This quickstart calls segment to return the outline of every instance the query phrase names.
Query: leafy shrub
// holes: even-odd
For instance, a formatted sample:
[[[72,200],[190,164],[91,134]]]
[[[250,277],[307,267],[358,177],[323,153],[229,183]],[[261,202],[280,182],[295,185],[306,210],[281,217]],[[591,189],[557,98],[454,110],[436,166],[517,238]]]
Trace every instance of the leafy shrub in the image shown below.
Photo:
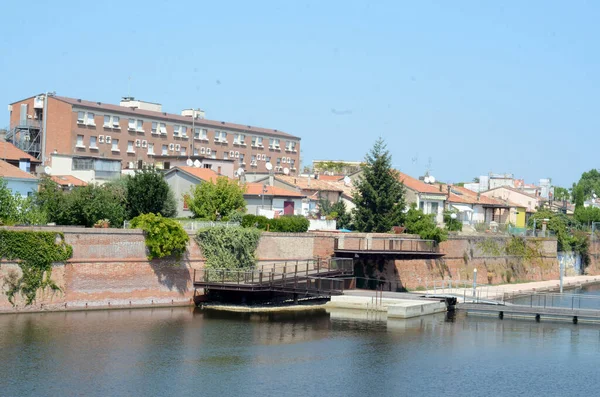
[[[131,221],[131,228],[139,228],[145,231],[145,239],[149,252],[148,259],[162,258],[167,256],[174,255],[179,258],[185,250],[189,237],[185,231],[179,223],[171,219],[162,217],[160,214],[156,215],[152,213],[139,215]]]
[[[452,218],[452,214],[456,214],[456,212],[449,211],[445,211],[444,214],[444,222],[448,231],[462,231],[463,226],[462,222],[458,219],[454,219]]]
[[[419,209],[417,209],[415,204],[413,203],[406,214],[405,223],[406,233],[417,234],[423,239],[434,240],[439,243],[439,242],[447,240],[447,230],[437,227],[433,214],[425,214]]]
[[[73,248],[64,241],[64,235],[60,233],[35,231],[22,231],[0,230],[0,258],[5,258],[12,261],[17,261],[22,271],[22,275],[13,274],[6,278],[5,283],[7,289],[6,294],[10,303],[14,305],[14,297],[18,293],[24,297],[26,305],[30,305],[35,301],[38,290],[48,287],[56,291],[60,289],[51,278],[52,270],[52,264],[56,262],[64,262],[72,256]]]
[[[215,183],[209,182],[203,182],[192,188],[191,194],[184,197],[190,210],[193,214],[195,218],[206,218],[212,221],[218,220],[224,217],[230,217],[233,212],[241,211],[245,211],[246,203],[243,196],[244,190],[236,181],[232,181],[225,177],[218,177]]]
[[[256,257],[255,253],[260,239],[261,232],[256,228],[230,227],[218,226],[200,230],[197,234],[196,239],[206,259],[206,268],[222,268],[231,269],[250,268],[254,267],[256,263]]]
[[[306,232],[308,229],[310,224],[309,220],[304,217],[299,215],[289,216],[285,216],[273,219],[269,219],[263,216],[258,216],[249,214],[243,217],[241,225],[244,227],[255,227],[261,230],[267,230],[271,232],[282,232],[299,233]]]

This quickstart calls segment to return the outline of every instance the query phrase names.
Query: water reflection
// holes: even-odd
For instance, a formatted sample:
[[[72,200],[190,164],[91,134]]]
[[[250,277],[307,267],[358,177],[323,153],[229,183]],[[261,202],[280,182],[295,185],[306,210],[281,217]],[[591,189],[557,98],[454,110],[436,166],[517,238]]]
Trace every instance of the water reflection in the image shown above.
[[[340,310],[257,314],[253,313],[232,313],[184,308],[167,309],[0,315],[0,383],[3,395],[173,395],[197,393],[204,395],[375,395],[379,394],[448,395],[532,395],[544,389],[546,395],[568,395],[575,390],[580,394],[593,392],[593,383],[588,382],[587,373],[595,365],[600,348],[600,327],[595,325],[541,322],[442,314],[410,319],[388,319],[381,313]],[[496,379],[492,391],[488,379]]]

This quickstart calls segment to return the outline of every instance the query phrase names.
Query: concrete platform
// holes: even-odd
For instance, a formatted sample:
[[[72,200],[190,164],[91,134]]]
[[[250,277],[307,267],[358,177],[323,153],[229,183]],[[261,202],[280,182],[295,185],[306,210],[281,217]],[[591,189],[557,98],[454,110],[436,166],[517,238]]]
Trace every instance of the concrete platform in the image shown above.
[[[416,317],[443,312],[447,310],[445,302],[428,300],[408,299],[400,299],[388,298],[376,299],[366,296],[351,296],[346,295],[342,296],[333,296],[326,306],[331,308],[352,309],[356,310],[385,312],[388,318],[409,318]]]

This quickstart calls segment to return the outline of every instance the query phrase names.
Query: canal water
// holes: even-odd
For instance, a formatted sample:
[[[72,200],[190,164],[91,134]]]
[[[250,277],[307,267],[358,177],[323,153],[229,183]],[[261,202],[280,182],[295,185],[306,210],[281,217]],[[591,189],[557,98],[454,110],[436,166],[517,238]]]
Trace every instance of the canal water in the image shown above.
[[[238,314],[188,308],[150,309],[6,315],[0,315],[0,396],[154,396],[177,395],[216,396],[437,396],[554,396],[597,395],[597,362],[600,355],[600,325],[536,322],[528,320],[502,320],[461,315],[454,317],[444,314],[408,320],[387,320],[377,315],[354,311],[319,311],[272,314]]]

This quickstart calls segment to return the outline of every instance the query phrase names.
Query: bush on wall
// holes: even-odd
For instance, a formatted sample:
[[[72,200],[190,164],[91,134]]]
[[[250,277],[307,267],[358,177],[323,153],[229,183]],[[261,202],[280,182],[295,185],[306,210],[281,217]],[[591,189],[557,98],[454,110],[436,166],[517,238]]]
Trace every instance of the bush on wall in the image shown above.
[[[178,222],[171,219],[162,217],[160,214],[156,215],[152,213],[139,215],[131,221],[131,228],[139,228],[145,231],[145,237],[146,245],[149,251],[148,259],[152,259],[161,258],[173,255],[179,258],[185,250],[189,239],[189,237],[183,228]]]
[[[261,233],[258,229],[252,228],[218,226],[204,229],[198,231],[196,238],[206,260],[206,267],[216,269],[238,269],[251,268],[256,265],[256,251],[260,238]]]
[[[267,230],[271,232],[281,232],[300,233],[307,232],[310,224],[309,220],[302,216],[297,215],[291,216],[285,216],[273,219],[269,219],[263,216],[249,215],[245,215],[242,220],[241,226],[246,227],[255,227],[261,230]]]

